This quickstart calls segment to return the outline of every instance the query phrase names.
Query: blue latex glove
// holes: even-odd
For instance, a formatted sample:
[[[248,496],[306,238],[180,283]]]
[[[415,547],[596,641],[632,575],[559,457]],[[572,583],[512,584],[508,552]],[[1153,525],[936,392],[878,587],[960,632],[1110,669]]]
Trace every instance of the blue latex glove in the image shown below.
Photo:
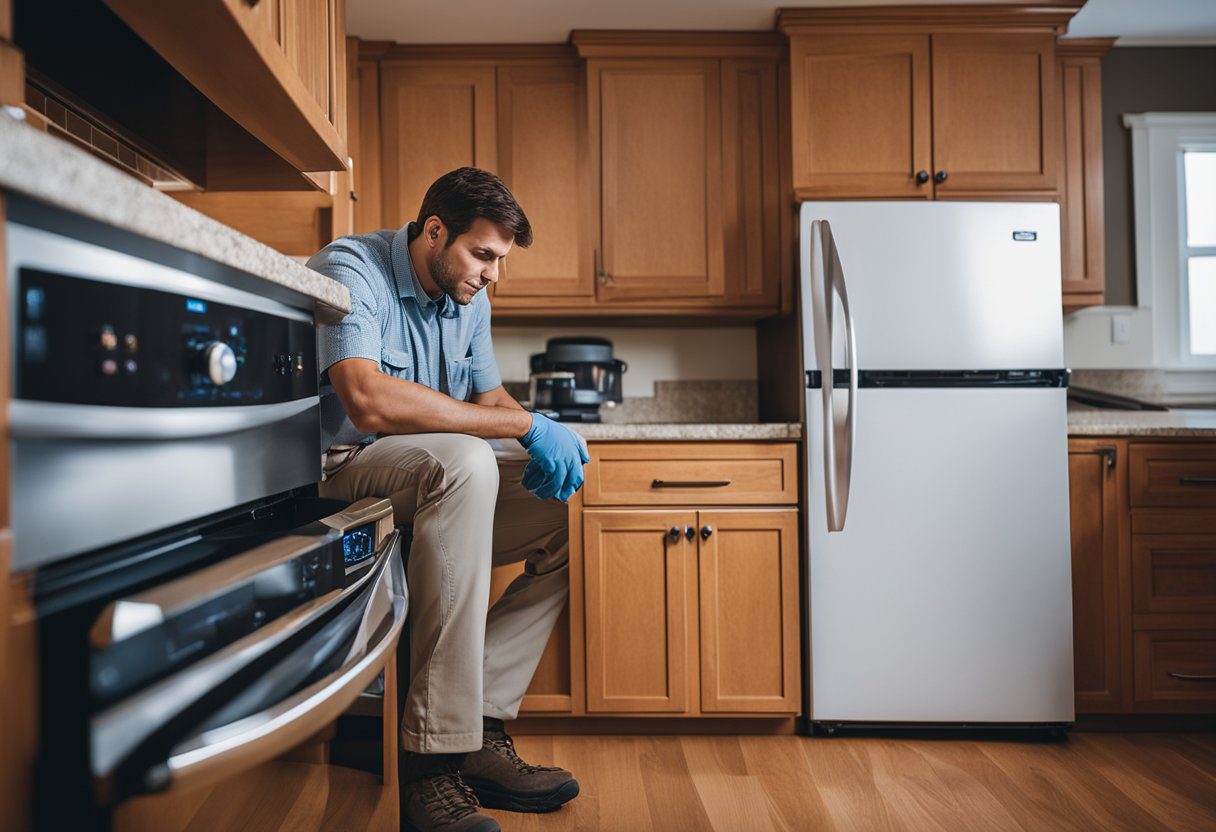
[[[531,458],[523,473],[522,484],[539,499],[547,499],[555,496],[564,503],[584,482],[583,465],[590,461],[585,441],[569,428],[538,413],[532,413],[532,428],[519,440]]]

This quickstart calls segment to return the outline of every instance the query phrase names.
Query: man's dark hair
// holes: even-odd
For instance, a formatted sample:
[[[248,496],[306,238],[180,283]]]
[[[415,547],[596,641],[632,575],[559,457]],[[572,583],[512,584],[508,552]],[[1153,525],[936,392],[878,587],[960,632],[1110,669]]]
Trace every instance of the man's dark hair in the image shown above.
[[[532,232],[530,224],[522,209],[501,179],[492,173],[473,167],[461,167],[442,176],[429,187],[423,199],[415,227],[415,234],[420,233],[425,222],[430,216],[438,216],[448,231],[448,247],[457,237],[469,230],[476,218],[484,218],[504,227],[513,234],[515,244],[525,249],[532,243]]]

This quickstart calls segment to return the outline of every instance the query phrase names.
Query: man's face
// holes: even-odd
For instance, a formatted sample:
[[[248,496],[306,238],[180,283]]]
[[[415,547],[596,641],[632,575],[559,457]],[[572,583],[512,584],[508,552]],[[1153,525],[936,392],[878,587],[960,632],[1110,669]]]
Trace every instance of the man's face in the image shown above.
[[[447,245],[447,229],[440,231],[438,244],[429,254],[428,267],[432,278],[439,289],[461,305],[468,305],[478,292],[487,285],[498,280],[500,262],[512,248],[513,235],[504,227],[484,218],[477,218],[469,229]]]

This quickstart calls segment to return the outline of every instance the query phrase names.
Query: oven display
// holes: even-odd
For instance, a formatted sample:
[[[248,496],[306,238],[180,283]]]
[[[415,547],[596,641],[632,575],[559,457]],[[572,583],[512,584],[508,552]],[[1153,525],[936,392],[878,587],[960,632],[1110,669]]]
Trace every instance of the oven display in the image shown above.
[[[343,538],[343,553],[344,563],[346,567],[361,563],[375,554],[375,523],[362,526],[346,533]]]

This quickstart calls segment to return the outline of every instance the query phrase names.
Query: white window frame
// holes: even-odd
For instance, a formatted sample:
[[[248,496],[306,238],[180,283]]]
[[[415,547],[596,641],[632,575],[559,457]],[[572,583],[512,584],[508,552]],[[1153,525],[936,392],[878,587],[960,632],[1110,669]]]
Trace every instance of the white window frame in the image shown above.
[[[1188,150],[1216,150],[1216,113],[1146,113],[1124,115],[1123,122],[1132,132],[1134,222],[1135,226],[1137,306],[1152,309],[1153,365],[1167,369],[1216,369],[1216,355],[1194,355],[1190,350],[1187,261],[1186,220],[1183,153]]]

